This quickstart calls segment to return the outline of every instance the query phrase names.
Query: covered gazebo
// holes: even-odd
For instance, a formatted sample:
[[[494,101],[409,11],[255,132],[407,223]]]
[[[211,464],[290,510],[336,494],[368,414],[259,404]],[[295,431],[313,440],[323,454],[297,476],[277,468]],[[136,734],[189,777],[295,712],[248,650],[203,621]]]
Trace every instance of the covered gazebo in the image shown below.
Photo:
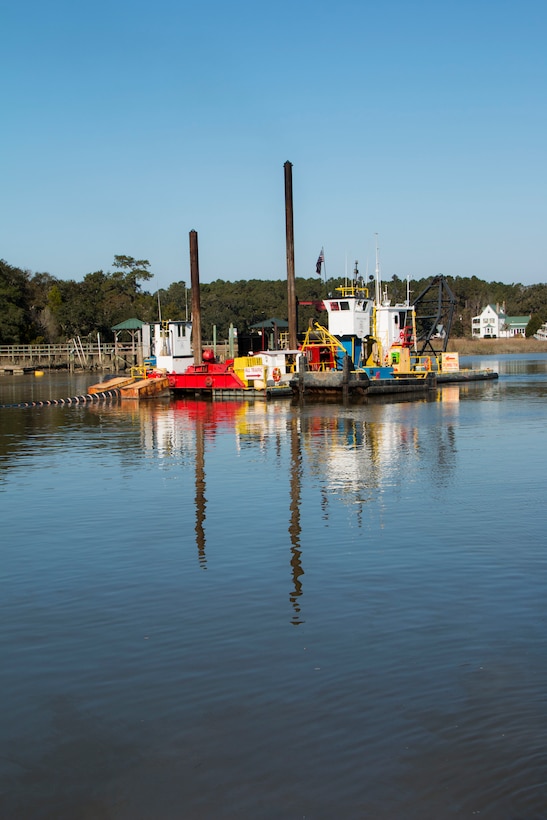
[[[251,332],[255,331],[260,333],[261,337],[261,350],[278,350],[280,346],[279,343],[280,331],[288,331],[289,323],[285,320],[273,317],[273,318],[263,320],[252,325],[249,328]]]
[[[136,318],[130,318],[116,325],[111,328],[114,334],[114,349],[116,360],[119,358],[125,358],[125,355],[131,355],[134,363],[141,364],[142,354],[142,329],[144,322]]]

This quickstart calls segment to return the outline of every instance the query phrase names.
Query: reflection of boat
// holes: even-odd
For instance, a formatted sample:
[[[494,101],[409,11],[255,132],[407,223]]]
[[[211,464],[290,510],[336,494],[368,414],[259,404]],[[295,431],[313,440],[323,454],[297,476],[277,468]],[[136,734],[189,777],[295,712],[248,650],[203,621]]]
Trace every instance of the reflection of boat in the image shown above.
[[[255,562],[259,548],[276,565],[274,594],[281,594],[287,601],[288,618],[296,626],[314,616],[314,606],[308,606],[306,596],[313,592],[313,577],[304,573],[325,558],[309,550],[309,522],[320,516],[324,527],[339,528],[339,514],[347,516],[355,530],[349,542],[339,543],[335,558],[331,550],[329,558],[343,568],[349,549],[370,550],[373,557],[378,547],[370,521],[378,514],[380,527],[388,524],[398,510],[382,502],[382,496],[393,498],[394,487],[398,487],[403,501],[418,472],[427,468],[439,484],[450,482],[458,452],[455,438],[460,388],[452,388],[451,401],[447,407],[444,391],[437,395],[437,404],[425,412],[420,403],[372,405],[332,413],[332,408],[322,404],[300,410],[288,402],[206,401],[180,397],[171,402],[158,402],[141,405],[124,403],[107,408],[108,415],[125,416],[137,444],[139,432],[150,463],[161,460],[161,473],[172,498],[177,498],[177,516],[186,523],[178,528],[174,543],[204,571],[222,572],[223,561],[239,562],[245,579],[245,562]],[[233,464],[239,481],[245,476],[245,505],[234,503],[233,521],[219,516],[219,501],[230,495],[230,474]],[[236,557],[222,550],[222,528],[234,524],[251,534],[242,541]],[[251,511],[257,465],[260,469],[259,498],[268,498],[275,487],[272,503],[261,506],[263,518],[241,521],[240,509]],[[131,471],[136,447],[127,448],[125,435],[118,438],[119,456]],[[96,423],[103,425],[105,409],[97,406],[89,411],[99,414]]]

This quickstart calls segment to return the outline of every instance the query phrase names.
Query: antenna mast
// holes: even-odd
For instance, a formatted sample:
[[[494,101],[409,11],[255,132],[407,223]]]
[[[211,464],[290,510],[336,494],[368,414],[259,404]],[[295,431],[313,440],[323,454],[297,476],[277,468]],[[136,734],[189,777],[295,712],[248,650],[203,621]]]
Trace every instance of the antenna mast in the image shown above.
[[[375,300],[377,305],[379,305],[381,301],[381,294],[380,271],[379,252],[378,237],[378,233],[375,233],[376,241],[376,262],[375,281]]]

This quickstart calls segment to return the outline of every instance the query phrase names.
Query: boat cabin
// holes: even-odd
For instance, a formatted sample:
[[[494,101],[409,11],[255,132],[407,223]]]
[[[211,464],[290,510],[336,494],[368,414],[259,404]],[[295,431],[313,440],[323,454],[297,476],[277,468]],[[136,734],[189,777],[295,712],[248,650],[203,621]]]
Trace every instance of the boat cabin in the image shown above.
[[[142,326],[142,335],[143,357],[145,363],[149,363],[159,370],[164,370],[168,372],[182,373],[193,361],[191,341],[192,322],[182,320],[178,321],[166,320],[149,323]]]
[[[383,364],[388,359],[390,350],[393,345],[410,347],[415,334],[414,309],[408,302],[392,305],[385,292],[380,302],[371,298],[366,287],[351,285],[336,288],[335,296],[331,296],[323,301],[328,315],[328,331],[339,340],[346,350],[347,354],[357,367],[363,366],[368,363]],[[374,362],[368,361],[373,356]]]

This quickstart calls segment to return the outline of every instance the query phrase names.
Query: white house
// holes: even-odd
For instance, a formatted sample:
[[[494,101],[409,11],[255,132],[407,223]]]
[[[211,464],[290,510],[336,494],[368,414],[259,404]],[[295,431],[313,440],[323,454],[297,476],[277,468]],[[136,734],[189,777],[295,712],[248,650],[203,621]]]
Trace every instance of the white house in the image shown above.
[[[505,338],[524,337],[527,325],[531,318],[531,315],[523,316],[508,316],[505,312],[505,306],[496,305],[488,304],[481,314],[472,318],[472,336],[475,338]]]

